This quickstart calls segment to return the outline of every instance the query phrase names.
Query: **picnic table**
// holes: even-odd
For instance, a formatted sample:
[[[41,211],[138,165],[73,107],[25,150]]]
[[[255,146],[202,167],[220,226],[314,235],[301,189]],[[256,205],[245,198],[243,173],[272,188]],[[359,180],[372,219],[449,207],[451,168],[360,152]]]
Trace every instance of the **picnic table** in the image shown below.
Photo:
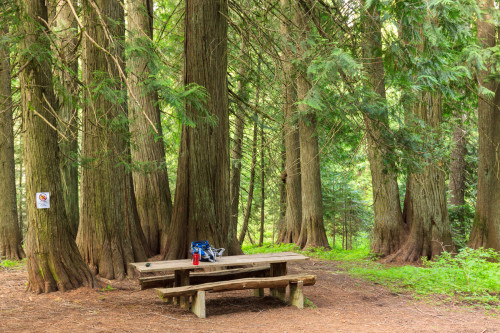
[[[270,288],[272,296],[286,300],[286,287],[290,286],[290,303],[300,308],[303,307],[302,285],[314,285],[317,276],[302,274],[287,275],[287,264],[291,262],[298,262],[310,259],[303,255],[291,252],[282,252],[278,253],[272,253],[245,255],[225,256],[219,257],[216,262],[201,262],[197,265],[193,265],[192,260],[188,259],[148,262],[130,263],[140,274],[153,272],[174,273],[157,280],[166,284],[167,288],[156,288],[158,295],[165,300],[169,300],[174,297],[175,302],[184,308],[189,309],[191,302],[193,312],[201,318],[205,318],[205,291],[215,292],[231,290],[256,289],[256,295],[264,296],[263,288]],[[204,269],[212,270],[219,269],[215,272],[202,273],[194,272]],[[234,267],[244,267],[239,269]]]

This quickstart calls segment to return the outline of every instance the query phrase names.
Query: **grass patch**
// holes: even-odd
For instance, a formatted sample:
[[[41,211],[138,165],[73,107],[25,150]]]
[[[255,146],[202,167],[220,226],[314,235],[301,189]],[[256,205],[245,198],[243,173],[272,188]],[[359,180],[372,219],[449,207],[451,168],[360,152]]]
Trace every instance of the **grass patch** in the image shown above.
[[[302,251],[294,244],[267,244],[262,247],[251,245],[243,246],[243,251],[248,254],[257,253],[265,253],[291,251],[300,253],[313,258],[336,261],[341,261],[340,266],[352,275],[387,286],[396,292],[407,291],[412,292],[417,298],[435,295],[444,295],[451,299],[470,304],[496,308],[500,308],[500,254],[491,249],[480,249],[476,250],[465,248],[455,255],[445,252],[433,261],[423,260],[423,267],[417,267],[409,265],[397,267],[390,267],[373,261],[373,256],[370,255],[368,246],[364,245],[354,250],[344,250],[337,247],[327,251],[321,248],[313,248]]]
[[[23,267],[26,261],[26,259],[20,260],[14,260],[4,259],[0,259],[0,268],[3,269],[18,269]]]
[[[295,244],[264,244],[261,248],[257,245],[244,244],[242,247],[243,252],[246,254],[268,253],[283,252],[300,252],[299,247]]]
[[[387,267],[381,264],[373,263],[368,266],[352,266],[349,270],[350,274],[385,285],[396,291],[409,290],[418,295],[427,296],[436,294],[449,296],[468,303],[500,307],[500,271],[499,254],[492,250],[463,248],[457,255],[453,256],[449,253],[445,252],[434,261],[424,260],[423,267],[406,266],[396,267]]]
[[[313,258],[319,259],[339,261],[350,261],[370,258],[369,248],[364,246],[357,249],[349,250],[345,250],[335,247],[330,250],[326,250],[323,248],[311,248],[301,251],[299,247],[295,244],[264,244],[261,248],[256,245],[243,245],[242,249],[245,254],[267,253],[284,252],[297,252]]]

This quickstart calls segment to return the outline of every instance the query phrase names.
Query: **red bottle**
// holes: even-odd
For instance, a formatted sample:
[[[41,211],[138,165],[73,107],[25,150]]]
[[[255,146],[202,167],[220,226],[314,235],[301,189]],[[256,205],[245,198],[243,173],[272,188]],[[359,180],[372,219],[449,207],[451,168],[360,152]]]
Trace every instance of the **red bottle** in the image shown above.
[[[199,263],[199,253],[193,253],[193,265],[198,265]]]

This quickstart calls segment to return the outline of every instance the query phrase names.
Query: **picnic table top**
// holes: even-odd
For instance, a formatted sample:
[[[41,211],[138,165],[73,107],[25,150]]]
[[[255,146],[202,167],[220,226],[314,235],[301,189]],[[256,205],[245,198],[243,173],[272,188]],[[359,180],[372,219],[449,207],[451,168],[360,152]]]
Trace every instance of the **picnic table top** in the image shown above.
[[[156,272],[160,271],[165,272],[180,270],[185,270],[198,269],[208,267],[242,266],[251,265],[255,266],[276,263],[283,263],[295,261],[302,261],[310,259],[303,255],[291,252],[280,252],[278,253],[269,253],[245,255],[223,256],[217,259],[217,262],[200,262],[199,265],[193,265],[191,259],[183,259],[163,261],[157,261],[149,262],[150,266],[146,266],[146,262],[131,263],[140,273],[151,272]]]

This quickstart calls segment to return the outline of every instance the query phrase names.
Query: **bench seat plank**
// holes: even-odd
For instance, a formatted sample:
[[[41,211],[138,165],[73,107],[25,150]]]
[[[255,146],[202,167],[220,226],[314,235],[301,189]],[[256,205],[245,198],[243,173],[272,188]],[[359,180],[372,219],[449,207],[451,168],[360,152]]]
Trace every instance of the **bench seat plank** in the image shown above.
[[[247,278],[234,280],[199,284],[201,285],[193,285],[170,288],[157,288],[156,290],[158,295],[161,299],[178,296],[191,296],[197,294],[198,291],[208,291],[217,292],[235,290],[251,289],[270,288],[283,288],[287,286],[291,283],[296,283],[299,281],[303,281],[303,285],[306,286],[314,285],[316,281],[316,276],[314,275],[294,274],[296,275],[290,275],[273,277],[255,278]]]

